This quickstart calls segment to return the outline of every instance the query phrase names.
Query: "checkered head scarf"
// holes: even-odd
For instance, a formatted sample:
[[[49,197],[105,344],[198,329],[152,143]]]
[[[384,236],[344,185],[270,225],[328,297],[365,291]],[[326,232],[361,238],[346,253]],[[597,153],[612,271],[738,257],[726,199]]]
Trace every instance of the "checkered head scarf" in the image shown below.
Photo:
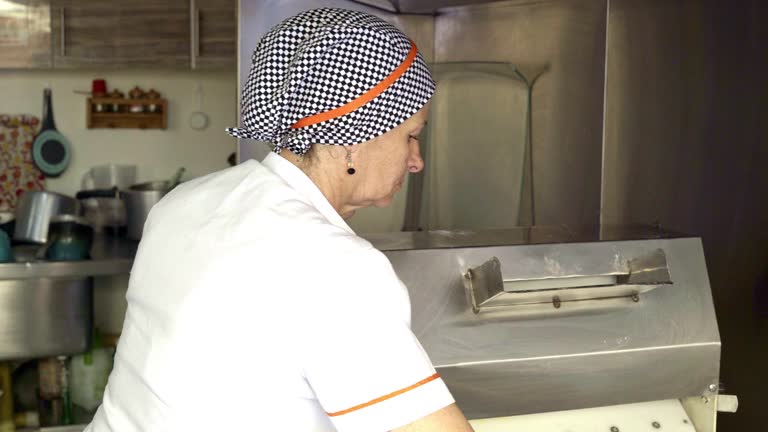
[[[254,51],[251,70],[242,94],[242,127],[226,129],[230,135],[269,142],[275,145],[276,152],[286,148],[299,155],[305,154],[313,144],[354,145],[370,140],[391,130],[419,111],[429,101],[435,90],[435,84],[422,56],[414,43],[397,28],[377,17],[366,13],[341,9],[324,8],[304,12],[286,20],[269,31]]]

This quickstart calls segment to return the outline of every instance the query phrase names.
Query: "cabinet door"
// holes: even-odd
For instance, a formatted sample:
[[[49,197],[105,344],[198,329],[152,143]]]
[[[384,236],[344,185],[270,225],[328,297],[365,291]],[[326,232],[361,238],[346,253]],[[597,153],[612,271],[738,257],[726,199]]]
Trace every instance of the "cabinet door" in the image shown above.
[[[85,67],[90,66],[113,67],[131,67],[188,68],[190,51],[190,24],[187,0],[104,0],[97,2],[90,0],[52,0],[53,57],[54,67]]]
[[[11,1],[0,1],[0,63],[0,68],[41,68],[50,67],[52,63],[51,57],[50,36],[51,32],[50,23],[50,6],[47,0],[15,0]]]
[[[190,0],[191,27],[192,37],[191,68],[196,69],[223,69],[236,70],[237,25],[237,0]]]

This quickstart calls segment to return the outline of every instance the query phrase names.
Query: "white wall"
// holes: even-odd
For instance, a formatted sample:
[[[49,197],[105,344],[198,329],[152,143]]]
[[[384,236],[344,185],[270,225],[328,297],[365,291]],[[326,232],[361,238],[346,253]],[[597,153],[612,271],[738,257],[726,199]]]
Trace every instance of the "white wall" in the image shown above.
[[[69,139],[73,148],[73,156],[70,167],[60,178],[50,179],[46,183],[50,190],[70,194],[79,190],[83,173],[91,166],[111,162],[134,164],[138,166],[138,181],[169,178],[179,166],[187,167],[186,179],[202,175],[227,167],[226,158],[236,147],[236,140],[225,133],[224,129],[237,124],[237,99],[236,72],[188,72],[139,70],[135,71],[0,71],[0,113],[42,115],[42,92],[47,83],[52,87],[54,113],[57,129]],[[116,87],[125,93],[137,84],[145,90],[153,87],[168,99],[168,128],[164,130],[111,129],[86,129],[86,95],[74,94],[73,90],[89,90],[93,78],[105,78],[109,89]],[[197,83],[201,84],[204,92],[203,109],[209,116],[209,127],[202,131],[195,131],[188,126],[187,120],[191,112],[197,110],[195,91]]]

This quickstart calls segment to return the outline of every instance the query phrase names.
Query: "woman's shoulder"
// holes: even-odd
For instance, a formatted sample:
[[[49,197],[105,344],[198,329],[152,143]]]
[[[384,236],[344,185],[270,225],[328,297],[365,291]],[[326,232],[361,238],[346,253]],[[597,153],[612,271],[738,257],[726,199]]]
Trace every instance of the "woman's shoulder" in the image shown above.
[[[220,229],[242,235],[259,232],[264,233],[263,227],[267,227],[272,231],[284,229],[292,225],[298,226],[322,223],[318,212],[305,197],[272,172],[256,161],[249,161],[240,165],[191,180],[180,185],[153,207],[154,219],[158,222],[166,219],[173,222],[181,215],[187,223],[200,229]]]

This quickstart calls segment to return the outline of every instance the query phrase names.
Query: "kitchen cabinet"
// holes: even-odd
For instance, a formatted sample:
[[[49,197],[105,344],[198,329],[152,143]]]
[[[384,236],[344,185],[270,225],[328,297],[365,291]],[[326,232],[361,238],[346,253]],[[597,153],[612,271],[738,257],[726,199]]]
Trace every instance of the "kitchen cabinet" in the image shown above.
[[[164,0],[160,1],[138,0],[104,0],[97,2],[90,0],[52,0],[51,15],[53,62],[54,68],[73,68],[94,66],[107,67],[130,67],[134,66],[184,68],[189,66],[190,28],[187,0]]]
[[[236,66],[237,32],[237,7],[236,0],[190,0],[190,27],[192,35],[192,47],[190,63],[192,69],[228,69],[233,70]]]
[[[0,56],[0,68],[43,68],[51,66],[51,47],[50,10],[48,0],[16,0],[12,2],[0,2],[0,48],[3,52]]]
[[[54,68],[119,67],[150,67],[177,69],[221,69],[234,68],[236,61],[236,0],[103,0],[97,3],[90,0],[51,0],[52,63]]]

